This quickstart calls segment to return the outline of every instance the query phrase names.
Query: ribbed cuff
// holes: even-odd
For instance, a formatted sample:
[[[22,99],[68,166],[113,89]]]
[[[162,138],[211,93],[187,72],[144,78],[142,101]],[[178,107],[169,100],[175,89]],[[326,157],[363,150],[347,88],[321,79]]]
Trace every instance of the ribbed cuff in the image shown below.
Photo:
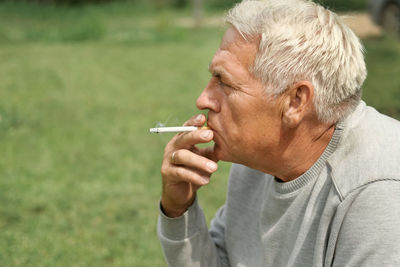
[[[173,240],[182,240],[190,237],[194,235],[198,232],[199,226],[201,223],[201,218],[202,213],[196,198],[192,205],[188,209],[182,216],[174,218],[170,218],[164,214],[161,208],[161,201],[159,207],[158,230],[160,235],[168,239]]]

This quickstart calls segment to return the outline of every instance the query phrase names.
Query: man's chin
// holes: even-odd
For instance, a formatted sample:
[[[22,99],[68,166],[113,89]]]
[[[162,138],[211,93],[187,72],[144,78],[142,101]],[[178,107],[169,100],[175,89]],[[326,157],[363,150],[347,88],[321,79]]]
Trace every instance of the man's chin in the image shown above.
[[[224,154],[223,151],[219,145],[215,143],[214,146],[214,156],[217,161],[222,160],[224,160],[224,156],[223,158]]]
[[[214,155],[218,161],[219,160],[228,162],[232,162],[232,158],[228,152],[222,148],[217,144],[215,144],[214,147]]]

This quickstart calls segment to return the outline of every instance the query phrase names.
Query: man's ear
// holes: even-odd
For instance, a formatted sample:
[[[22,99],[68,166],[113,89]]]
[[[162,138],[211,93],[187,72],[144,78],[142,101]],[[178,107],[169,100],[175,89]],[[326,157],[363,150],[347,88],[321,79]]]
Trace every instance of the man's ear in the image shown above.
[[[314,87],[310,82],[306,81],[300,81],[292,86],[285,92],[283,96],[282,117],[283,124],[289,128],[296,128],[301,122],[309,110],[313,103],[314,91]]]

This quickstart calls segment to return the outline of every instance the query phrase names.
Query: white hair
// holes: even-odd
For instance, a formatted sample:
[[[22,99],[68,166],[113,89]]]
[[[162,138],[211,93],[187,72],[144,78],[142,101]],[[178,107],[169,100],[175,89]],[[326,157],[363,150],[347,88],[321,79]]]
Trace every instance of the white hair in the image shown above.
[[[250,71],[263,82],[268,94],[276,96],[282,93],[290,86],[301,80],[310,81],[314,87],[314,105],[319,120],[328,123],[333,123],[343,119],[354,110],[361,98],[361,87],[366,77],[366,69],[363,55],[364,49],[358,38],[340,19],[336,14],[313,2],[304,0],[279,0],[249,1],[245,0],[231,9],[226,16],[226,21],[237,29],[245,39],[259,36],[260,40],[258,52]]]

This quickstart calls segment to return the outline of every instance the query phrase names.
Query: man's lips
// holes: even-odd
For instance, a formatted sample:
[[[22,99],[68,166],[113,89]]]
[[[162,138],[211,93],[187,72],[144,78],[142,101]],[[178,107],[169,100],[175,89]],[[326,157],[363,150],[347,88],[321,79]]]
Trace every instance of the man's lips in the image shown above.
[[[212,129],[213,133],[215,130],[211,123],[209,122],[211,121],[207,121],[207,127],[209,127],[211,131]]]
[[[213,131],[213,139],[215,143],[215,139],[218,134],[218,133],[217,129],[216,131],[212,123],[209,122],[211,121],[207,121],[207,125],[210,129],[211,130]]]

